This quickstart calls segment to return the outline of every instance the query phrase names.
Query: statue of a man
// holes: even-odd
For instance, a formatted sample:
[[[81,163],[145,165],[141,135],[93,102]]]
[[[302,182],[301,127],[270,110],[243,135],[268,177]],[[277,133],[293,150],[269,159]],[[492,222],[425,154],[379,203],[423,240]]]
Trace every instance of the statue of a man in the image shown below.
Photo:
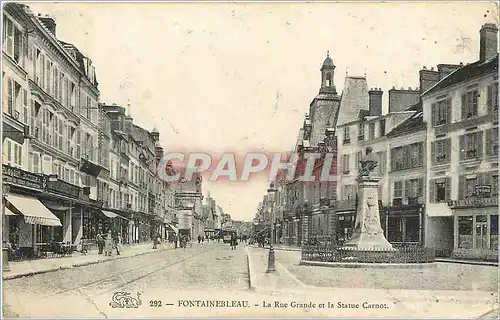
[[[373,149],[370,147],[366,147],[366,154],[360,161],[360,167],[358,175],[358,179],[359,178],[366,176],[366,177],[370,176],[370,172],[371,172],[377,167],[378,163],[377,159],[376,158],[372,153]]]

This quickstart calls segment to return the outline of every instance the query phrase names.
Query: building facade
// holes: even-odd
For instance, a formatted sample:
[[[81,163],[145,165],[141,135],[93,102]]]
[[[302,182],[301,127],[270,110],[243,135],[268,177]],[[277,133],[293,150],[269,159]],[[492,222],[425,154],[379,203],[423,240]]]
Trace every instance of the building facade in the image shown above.
[[[424,118],[427,123],[427,173],[429,185],[426,191],[427,219],[426,245],[447,251],[457,258],[466,258],[497,259],[498,255],[498,80],[497,26],[486,23],[480,31],[480,56],[478,61],[464,66],[453,72],[426,91],[422,96]]]
[[[72,44],[59,40],[56,35],[56,22],[48,16],[34,15],[27,6],[15,3],[4,5],[3,27],[3,81],[4,87],[3,116],[3,240],[24,257],[35,257],[51,243],[80,248],[85,243],[93,243],[98,233],[110,231],[121,235],[126,243],[149,241],[153,234],[162,234],[169,224],[175,224],[174,193],[171,186],[156,178],[156,166],[163,153],[157,132],[149,132],[133,124],[133,120],[120,106],[108,106],[99,103],[99,93],[96,72],[91,60]],[[141,229],[141,223],[148,226]]]

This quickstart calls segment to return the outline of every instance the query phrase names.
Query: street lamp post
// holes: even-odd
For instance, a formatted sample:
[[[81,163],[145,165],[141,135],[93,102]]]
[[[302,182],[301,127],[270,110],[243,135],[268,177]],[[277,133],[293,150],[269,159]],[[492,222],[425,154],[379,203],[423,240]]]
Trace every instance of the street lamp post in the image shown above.
[[[276,199],[273,200],[275,200],[273,205],[271,221],[271,233],[270,246],[268,258],[268,262],[267,273],[271,273],[276,271],[275,266],[275,260],[274,243],[275,223],[275,215]],[[267,191],[276,194],[277,191],[273,184],[269,190]]]
[[[10,271],[10,268],[8,258],[8,248],[6,247],[7,241],[8,243],[8,238],[5,238],[7,234],[6,229],[2,230],[3,234],[2,255],[2,267],[3,271]],[[5,200],[6,202],[5,197],[6,195],[9,191],[9,186],[4,184],[2,189],[3,193],[2,200],[2,219],[3,219],[2,223],[2,227],[5,228],[6,224],[6,220],[5,205],[6,205]]]

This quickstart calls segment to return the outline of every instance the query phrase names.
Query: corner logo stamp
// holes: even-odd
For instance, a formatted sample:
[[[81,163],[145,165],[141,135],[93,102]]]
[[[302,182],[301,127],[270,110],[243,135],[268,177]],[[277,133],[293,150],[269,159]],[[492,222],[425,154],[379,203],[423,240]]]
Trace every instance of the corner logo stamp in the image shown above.
[[[131,296],[131,293],[127,292],[115,292],[113,295],[112,300],[109,304],[110,307],[115,308],[138,308],[142,303],[140,297],[142,293],[140,292],[137,293],[137,298]]]

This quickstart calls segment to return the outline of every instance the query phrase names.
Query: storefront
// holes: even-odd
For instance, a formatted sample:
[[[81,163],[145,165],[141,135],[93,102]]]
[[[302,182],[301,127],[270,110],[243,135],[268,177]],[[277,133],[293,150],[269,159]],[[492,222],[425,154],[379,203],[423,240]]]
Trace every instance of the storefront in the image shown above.
[[[4,187],[3,204],[5,215],[4,241],[8,243],[12,250],[18,250],[18,255],[25,258],[36,257],[38,252],[38,248],[54,242],[70,245],[78,244],[82,236],[81,219],[82,212],[81,208],[90,204],[80,198],[81,194],[81,188],[57,179],[57,176],[32,173],[12,166],[3,165],[3,183]]]
[[[498,198],[479,198],[463,200],[451,201],[447,204],[452,208],[454,215],[454,243],[453,258],[476,259],[498,261]]]
[[[395,206],[388,207],[384,210],[381,210],[381,222],[385,222],[386,228],[382,226],[385,231],[386,237],[390,243],[398,245],[422,245],[423,241],[423,228],[424,206],[421,204],[417,204],[413,205]],[[383,215],[385,215],[385,219],[383,219]]]
[[[355,199],[350,199],[346,200],[340,200],[335,203],[335,211],[338,220],[336,236],[338,241],[343,242],[347,241],[352,235],[354,226],[355,214],[356,203]]]

